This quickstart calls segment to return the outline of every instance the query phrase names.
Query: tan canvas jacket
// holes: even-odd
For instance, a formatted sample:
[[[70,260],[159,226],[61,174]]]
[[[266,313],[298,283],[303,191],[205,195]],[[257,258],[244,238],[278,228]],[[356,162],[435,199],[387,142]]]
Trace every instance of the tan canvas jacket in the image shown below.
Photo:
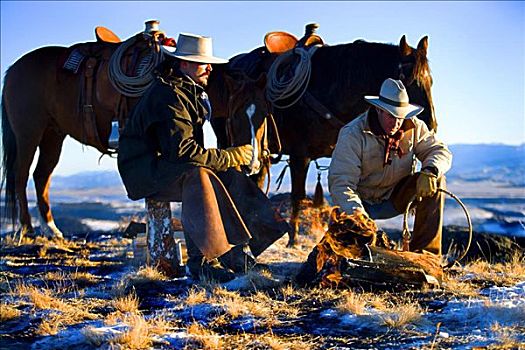
[[[384,146],[385,141],[372,133],[368,123],[368,111],[340,129],[337,143],[333,153],[328,178],[329,188],[334,204],[339,206],[345,212],[352,213],[354,209],[359,208],[363,209],[362,201],[374,204],[388,199],[397,183],[412,172],[413,154],[422,162],[422,167],[431,166],[437,168],[440,177],[451,168],[452,155],[446,145],[437,139],[434,132],[429,131],[425,123],[416,117],[406,121],[408,127],[400,144],[404,154],[401,158],[394,154],[391,164],[383,166]]]

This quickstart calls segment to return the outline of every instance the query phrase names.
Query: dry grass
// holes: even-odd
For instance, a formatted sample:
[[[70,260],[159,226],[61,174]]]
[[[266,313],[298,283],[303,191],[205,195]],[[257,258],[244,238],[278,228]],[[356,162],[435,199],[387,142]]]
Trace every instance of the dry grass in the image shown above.
[[[204,327],[198,323],[191,323],[187,328],[187,333],[191,336],[191,340],[187,342],[185,349],[193,349],[197,348],[210,349],[223,349],[223,343],[220,337],[214,332]]]
[[[64,319],[61,313],[53,312],[46,316],[42,321],[36,331],[36,335],[56,335],[60,330],[64,328],[65,324],[64,323]]]
[[[139,300],[136,294],[134,293],[129,293],[131,294],[114,299],[112,303],[113,305],[117,310],[118,311],[122,313],[127,313],[138,314],[139,312]]]
[[[474,274],[480,278],[490,281],[492,281],[498,285],[513,285],[516,283],[525,279],[525,257],[522,252],[516,252],[510,262],[504,263],[491,264],[485,261],[480,260],[467,264],[464,269],[464,273],[470,273]]]
[[[94,327],[86,327],[81,331],[88,343],[97,347],[100,347],[107,342],[110,348],[137,349],[145,349],[150,347],[152,343],[152,328],[144,318],[142,315],[134,314],[126,314],[119,321],[124,323],[129,327],[124,332],[111,334],[105,333]],[[155,329],[156,332],[161,330]]]
[[[380,316],[383,324],[390,328],[403,328],[410,324],[415,323],[421,320],[424,311],[416,301],[406,301],[396,305],[392,305],[386,313]]]
[[[225,312],[233,318],[236,318],[242,315],[249,313],[248,308],[246,304],[246,300],[237,292],[229,291],[221,287],[218,287],[213,290],[212,295],[210,299],[211,302],[220,305],[224,308]]]
[[[352,291],[347,292],[341,300],[336,304],[336,308],[341,312],[347,313],[351,313],[357,315],[363,315],[365,312],[365,308],[367,303],[366,299],[364,295],[360,293],[356,293]]]
[[[154,317],[147,320],[147,321],[149,328],[149,334],[163,335],[167,333],[171,329],[173,325],[173,321],[168,321],[165,317],[161,315],[158,315]]]
[[[458,296],[473,297],[479,295],[479,288],[470,282],[466,281],[462,281],[456,277],[456,278],[447,274],[444,275],[443,286],[444,290],[448,292]]]
[[[248,281],[250,285],[252,290],[263,290],[278,287],[282,282],[275,279],[270,271],[266,270],[258,271],[254,271],[252,270],[247,273],[245,277]]]
[[[39,334],[56,334],[61,327],[76,324],[87,319],[96,319],[98,316],[90,312],[89,304],[84,301],[76,299],[67,300],[63,300],[57,297],[52,290],[23,284],[19,284],[16,288],[15,295],[27,297],[36,309],[47,310],[53,310],[49,317],[43,320],[38,329]]]
[[[188,290],[185,300],[185,303],[190,306],[200,304],[205,302],[208,300],[207,293],[205,289],[193,286]]]
[[[3,302],[1,303],[0,304],[0,322],[5,322],[19,317],[21,313],[17,308],[13,306]]]
[[[525,344],[521,342],[517,339],[517,334],[519,334],[519,330],[518,330],[513,327],[507,327],[503,326],[496,322],[491,326],[491,330],[494,334],[498,342],[497,347],[499,349],[521,349],[525,347]]]
[[[21,242],[18,237],[14,235],[7,235],[2,238],[1,242],[0,247],[5,248],[12,248],[21,246],[26,245],[34,245],[44,247],[47,249],[51,247],[66,251],[73,252],[73,249],[77,249],[81,246],[76,242],[65,239],[50,239],[46,237],[42,236],[38,236],[34,238],[27,237],[23,237]]]
[[[54,292],[50,289],[35,287],[37,286],[27,285],[21,282],[15,289],[14,294],[18,296],[23,296],[27,297],[32,304],[38,309],[45,309],[66,310],[70,307],[63,301],[54,296]]]
[[[287,285],[281,288],[280,291],[284,301],[285,301],[296,294],[296,291],[292,284],[287,284]]]
[[[116,295],[122,295],[126,293],[129,289],[136,288],[140,288],[148,285],[153,283],[165,281],[167,280],[167,277],[154,267],[148,266],[143,266],[138,270],[127,275],[118,283],[114,285],[113,292]]]
[[[111,341],[110,340],[110,345],[115,345],[117,344],[125,348],[130,349],[145,349],[151,347],[152,341],[149,330],[149,326],[143,316],[137,315],[129,315],[126,321],[129,327],[127,331],[124,332],[120,335]]]

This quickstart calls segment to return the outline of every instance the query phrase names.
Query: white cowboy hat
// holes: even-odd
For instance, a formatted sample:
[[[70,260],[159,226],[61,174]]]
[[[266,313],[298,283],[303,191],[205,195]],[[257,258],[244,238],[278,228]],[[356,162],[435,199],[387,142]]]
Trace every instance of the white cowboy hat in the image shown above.
[[[212,49],[212,38],[193,34],[181,33],[178,38],[176,47],[167,46],[161,45],[162,49],[166,54],[184,60],[194,62],[215,64],[228,63],[227,59],[218,58],[213,56]]]
[[[388,112],[394,117],[403,119],[410,118],[419,114],[425,109],[421,106],[409,103],[409,97],[404,85],[401,81],[388,78],[383,83],[381,87],[379,96],[366,96],[364,97],[367,102],[383,110]]]

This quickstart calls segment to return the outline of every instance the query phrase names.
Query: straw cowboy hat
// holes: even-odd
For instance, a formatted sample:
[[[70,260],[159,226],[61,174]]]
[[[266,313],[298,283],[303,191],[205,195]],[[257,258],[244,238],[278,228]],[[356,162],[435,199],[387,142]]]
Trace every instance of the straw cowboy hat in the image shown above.
[[[207,64],[213,64],[228,63],[227,59],[218,58],[213,56],[212,47],[212,38],[193,34],[181,33],[178,38],[176,47],[166,46],[161,46],[164,52],[169,55],[183,60]]]
[[[388,112],[394,117],[403,119],[415,116],[422,112],[424,108],[418,105],[412,104],[409,103],[409,97],[404,85],[401,81],[388,78],[383,83],[381,87],[379,96],[366,96],[364,97],[367,102],[383,110]]]

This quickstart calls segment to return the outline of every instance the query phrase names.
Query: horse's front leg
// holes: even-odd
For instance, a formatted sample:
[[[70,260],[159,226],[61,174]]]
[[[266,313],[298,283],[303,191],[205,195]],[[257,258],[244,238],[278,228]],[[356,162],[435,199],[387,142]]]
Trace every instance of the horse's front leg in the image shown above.
[[[299,231],[299,222],[300,204],[302,200],[306,198],[306,191],[305,189],[307,173],[310,161],[310,158],[299,156],[294,156],[290,155],[289,162],[291,178],[291,189],[292,211],[290,222],[292,228],[292,232],[290,232],[288,246],[291,247],[295,245],[297,235]]]

